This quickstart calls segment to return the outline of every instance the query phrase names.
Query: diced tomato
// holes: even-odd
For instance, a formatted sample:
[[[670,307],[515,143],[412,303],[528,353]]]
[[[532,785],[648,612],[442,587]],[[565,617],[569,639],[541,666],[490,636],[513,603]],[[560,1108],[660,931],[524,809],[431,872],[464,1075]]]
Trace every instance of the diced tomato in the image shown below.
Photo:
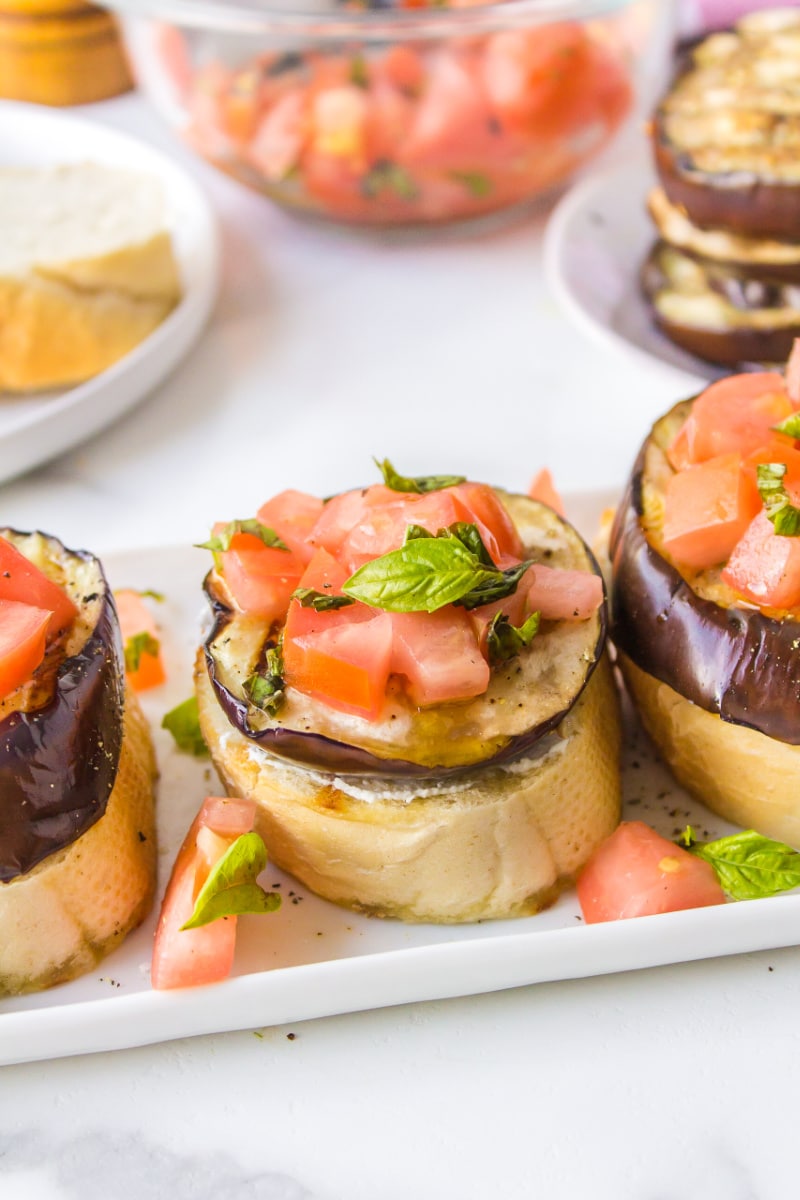
[[[785,374],[785,386],[790,399],[794,406],[800,408],[800,338],[795,338],[792,349],[786,365]]]
[[[365,496],[365,509],[360,521],[345,537],[339,549],[339,559],[352,571],[374,558],[402,546],[408,525],[418,524],[433,534],[455,523],[475,521],[474,515],[463,503],[455,487],[420,495],[394,492],[380,484],[368,490]],[[490,531],[481,529],[487,536],[487,540],[491,541]]]
[[[215,159],[223,157],[232,151],[232,143],[224,128],[224,100],[230,84],[230,72],[220,62],[210,62],[196,73],[187,103],[189,123],[184,132],[187,139],[202,155]]]
[[[578,879],[577,892],[585,922],[590,924],[703,907],[725,903],[725,895],[710,864],[664,838],[641,821],[622,823],[594,853]]]
[[[560,494],[555,487],[551,472],[546,467],[538,472],[531,482],[528,493],[531,498],[546,504],[561,516],[565,515],[564,503]]]
[[[379,716],[384,704],[392,653],[392,620],[389,614],[383,613],[368,620],[347,623],[346,619],[316,631],[284,638],[284,673],[287,684],[310,696],[320,699],[333,708],[365,717],[370,721]],[[315,614],[321,618],[335,616],[345,617],[351,609],[345,608],[336,613]]]
[[[350,531],[362,518],[367,508],[364,488],[338,494],[326,503],[319,518],[311,530],[308,539],[312,546],[324,548],[332,555],[337,555],[344,539]]]
[[[381,73],[397,88],[412,95],[418,93],[422,86],[425,78],[425,69],[423,60],[419,53],[410,45],[400,43],[392,46],[382,58],[380,65]]]
[[[428,58],[428,74],[425,88],[419,99],[413,124],[402,151],[402,162],[412,169],[417,166],[430,166],[442,170],[474,170],[477,163],[482,169],[508,152],[503,129],[492,113],[481,79],[467,58],[445,49],[433,52]]]
[[[160,648],[160,635],[155,619],[139,593],[131,589],[121,589],[113,593],[120,625],[123,647],[126,651],[131,640],[139,634],[148,634],[159,646],[158,653],[151,653],[147,648],[143,648],[139,656],[139,665],[136,670],[126,671],[127,680],[137,693],[160,685],[167,679]]]
[[[756,373],[733,376],[714,383],[695,400],[689,417],[667,451],[671,464],[678,469],[729,453],[749,454],[777,435],[771,434],[771,428],[791,413],[792,405],[785,390],[783,377],[776,373]]]
[[[276,101],[259,120],[246,151],[248,160],[271,182],[281,182],[297,164],[308,141],[311,130],[308,108],[307,94],[304,89],[296,88],[288,92]]]
[[[352,84],[317,90],[312,96],[311,105],[312,147],[317,154],[343,160],[362,169],[366,164],[366,134],[369,111],[369,102],[364,89]]]
[[[274,530],[286,544],[296,559],[305,565],[310,562],[316,549],[308,540],[312,530],[321,516],[325,507],[322,501],[318,498],[302,492],[290,489],[280,493],[262,505],[257,514],[258,521]]]
[[[236,604],[242,611],[271,622],[284,616],[292,593],[298,585],[303,572],[303,565],[290,551],[267,546],[254,534],[238,533],[232,538],[229,550],[220,554],[221,573]]]
[[[206,799],[184,840],[174,865],[162,905],[155,936],[151,974],[152,987],[159,990],[213,983],[227,978],[233,966],[237,923],[236,916],[223,917],[197,929],[184,930],[180,927],[191,917],[199,893],[214,866],[237,838],[253,829],[256,809],[254,801],[211,797]]]
[[[553,568],[538,563],[526,575],[525,580],[532,575],[532,581],[527,591],[527,607],[529,612],[539,611],[544,620],[587,620],[603,603],[603,585],[600,576],[588,571],[572,570]]]
[[[413,613],[391,614],[393,641],[391,672],[403,675],[408,682],[408,691],[415,704],[422,706],[470,698],[484,693],[489,685],[490,669],[479,648],[474,628],[466,611],[448,606],[430,614]]]
[[[580,24],[564,22],[522,30],[511,30],[498,33],[489,38],[483,65],[485,86],[495,110],[501,117],[520,124],[544,137],[568,134],[584,117],[582,102],[587,95],[591,102],[591,90],[587,88],[586,72],[591,68],[589,39]]]
[[[496,563],[503,556],[520,560],[523,554],[523,544],[512,519],[496,492],[487,484],[467,482],[450,489],[464,504],[471,515],[468,519],[477,523],[488,550]]]
[[[78,612],[77,607],[63,590],[30,561],[9,541],[0,537],[0,599],[15,601],[49,611],[53,614],[48,632],[50,637],[55,637],[71,624]]]
[[[774,463],[782,463],[787,469],[783,481],[784,486],[795,504],[800,503],[800,450],[794,449],[794,444],[777,435],[774,439],[747,456],[742,465],[742,473],[753,497],[755,506],[754,514],[762,504],[757,484],[757,468],[759,464]]]
[[[374,162],[391,162],[397,160],[399,149],[409,134],[415,115],[415,103],[408,95],[393,84],[386,77],[377,76],[369,89],[369,107],[366,126],[366,138],[369,161]]]
[[[242,146],[248,143],[256,131],[263,110],[262,93],[262,76],[257,67],[249,67],[234,74],[220,102],[221,115],[225,131],[231,140]]]
[[[47,632],[53,615],[50,611],[12,600],[0,599],[0,699],[4,698],[30,679],[44,658]]]
[[[726,568],[722,572],[722,580],[742,596],[758,605],[782,609],[800,607],[800,538],[778,535],[763,509],[752,521],[741,539],[734,548]]]
[[[178,97],[183,101],[191,89],[193,75],[193,67],[189,50],[184,33],[177,26],[156,21],[152,27],[153,53],[159,62],[167,78],[172,84]]]
[[[663,537],[664,547],[673,560],[702,570],[725,562],[761,506],[760,498],[742,469],[742,459],[738,453],[720,455],[684,470],[670,477],[665,494]]]

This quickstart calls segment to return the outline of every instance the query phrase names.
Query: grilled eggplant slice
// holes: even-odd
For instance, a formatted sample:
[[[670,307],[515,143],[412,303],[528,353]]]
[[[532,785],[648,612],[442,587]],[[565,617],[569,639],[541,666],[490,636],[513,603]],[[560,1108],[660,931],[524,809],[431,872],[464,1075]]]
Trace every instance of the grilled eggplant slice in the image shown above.
[[[365,911],[410,920],[453,922],[531,913],[551,902],[618,821],[620,800],[618,764],[620,736],[617,703],[604,650],[606,618],[602,609],[584,622],[544,622],[529,649],[495,673],[487,693],[473,700],[417,710],[398,686],[378,723],[339,713],[290,689],[276,718],[249,707],[242,685],[257,664],[270,631],[261,623],[236,612],[225,598],[223,581],[214,575],[206,584],[215,614],[214,626],[197,659],[196,682],[202,730],[229,793],[257,800],[258,824],[273,859],[325,898]],[[575,531],[547,507],[524,497],[503,497],[531,557],[553,566],[599,571],[589,551]]]
[[[653,121],[653,143],[656,166],[664,189],[672,203],[685,210],[693,224],[702,228],[723,229],[753,237],[800,240],[800,13],[790,8],[750,15],[738,23],[734,32],[711,36],[696,49],[688,67],[668,92]]]
[[[51,647],[31,680],[0,703],[0,994],[38,989],[68,979],[89,969],[143,919],[150,906],[155,880],[155,838],[153,808],[154,759],[147,728],[134,696],[125,694],[119,630],[112,596],[98,560],[87,553],[67,550],[55,537],[4,530],[0,532],[69,594],[79,610],[73,625]]]
[[[778,363],[786,360],[796,337],[800,336],[800,284],[772,282],[745,274],[739,269],[686,254],[661,240],[653,249],[642,270],[642,288],[657,324],[671,341],[706,361],[719,365],[734,366],[750,363]]]
[[[691,571],[670,562],[662,543],[664,493],[671,470],[665,451],[690,413],[691,400],[676,406],[654,426],[637,459],[611,533],[610,552],[612,565],[611,632],[625,680],[647,729],[680,782],[726,819],[796,845],[800,844],[800,618],[797,613],[767,613],[741,603],[720,577],[720,569]]]

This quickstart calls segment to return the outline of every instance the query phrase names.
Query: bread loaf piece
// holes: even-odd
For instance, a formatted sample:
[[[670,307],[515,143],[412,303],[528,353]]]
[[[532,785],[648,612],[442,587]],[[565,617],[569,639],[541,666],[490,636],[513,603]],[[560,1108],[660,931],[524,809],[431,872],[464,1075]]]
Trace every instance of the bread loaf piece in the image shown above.
[[[180,298],[180,280],[165,217],[164,199],[158,181],[146,175],[90,164],[78,164],[45,169],[10,168],[0,172],[0,390],[24,391],[77,383],[107,368],[147,337],[169,313]]]

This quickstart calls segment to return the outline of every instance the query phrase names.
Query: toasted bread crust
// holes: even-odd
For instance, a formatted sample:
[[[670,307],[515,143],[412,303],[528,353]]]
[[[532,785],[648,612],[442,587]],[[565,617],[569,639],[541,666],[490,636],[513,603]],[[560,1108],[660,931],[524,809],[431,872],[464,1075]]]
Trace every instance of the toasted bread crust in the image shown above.
[[[156,842],[154,802],[155,759],[147,724],[135,695],[128,690],[125,707],[122,748],[117,777],[104,815],[73,843],[48,858],[26,874],[0,885],[0,996],[44,989],[87,972],[112,950],[144,919],[152,904],[156,875]]]

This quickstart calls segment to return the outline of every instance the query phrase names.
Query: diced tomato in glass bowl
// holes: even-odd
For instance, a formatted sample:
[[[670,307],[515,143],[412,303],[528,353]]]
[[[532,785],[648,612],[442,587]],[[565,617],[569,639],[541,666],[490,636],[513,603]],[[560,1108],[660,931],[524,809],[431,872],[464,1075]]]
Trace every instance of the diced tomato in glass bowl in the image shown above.
[[[653,56],[668,57],[669,6],[650,0],[566,0],[543,5],[537,0],[323,0],[315,4],[284,0],[238,0],[224,6],[200,0],[172,0],[166,24],[158,0],[110,0],[122,16],[129,50],[141,85],[195,151],[211,163],[283,205],[336,221],[359,225],[415,225],[473,218],[518,206],[560,185],[607,144],[631,111],[638,86],[654,77]]]

